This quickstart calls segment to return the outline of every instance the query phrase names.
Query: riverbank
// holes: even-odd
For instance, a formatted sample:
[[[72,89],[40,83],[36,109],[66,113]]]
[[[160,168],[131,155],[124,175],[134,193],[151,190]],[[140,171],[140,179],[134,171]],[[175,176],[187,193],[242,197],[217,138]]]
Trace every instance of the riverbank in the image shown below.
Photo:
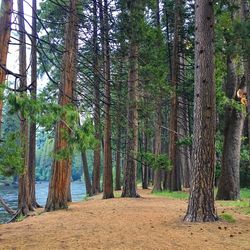
[[[118,198],[107,200],[102,200],[100,195],[83,202],[72,203],[67,211],[63,210],[50,213],[41,213],[37,216],[28,218],[20,222],[6,225],[0,225],[0,249],[172,249],[249,249],[250,241],[250,216],[239,213],[236,208],[222,206],[217,204],[218,214],[229,213],[237,220],[233,223],[222,221],[207,224],[196,223],[190,224],[181,222],[187,206],[187,200],[173,199],[152,195],[149,190],[138,190],[143,198],[135,199],[130,199]]]
[[[1,186],[0,187],[0,195],[4,200],[7,204],[8,203],[11,208],[15,210],[17,207],[18,191],[18,187],[17,185],[13,185],[5,186],[7,185],[3,185]],[[85,183],[80,181],[74,181],[76,182],[71,182],[71,192],[73,201],[82,201],[86,195],[86,190]],[[36,193],[37,201],[41,206],[45,205],[48,194],[48,190],[49,182],[43,181],[42,183],[41,181],[36,183]],[[4,209],[4,208],[0,206],[0,224],[9,221],[11,217],[9,215]]]

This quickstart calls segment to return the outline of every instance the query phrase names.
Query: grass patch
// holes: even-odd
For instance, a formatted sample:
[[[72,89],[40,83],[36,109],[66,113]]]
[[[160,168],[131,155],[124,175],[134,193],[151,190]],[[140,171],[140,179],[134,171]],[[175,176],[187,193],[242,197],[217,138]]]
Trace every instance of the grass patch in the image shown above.
[[[221,206],[226,207],[233,207],[237,208],[238,211],[244,214],[250,215],[250,189],[246,188],[244,188],[240,190],[240,194],[241,200],[231,201],[221,201],[223,200],[218,201]]]
[[[162,192],[153,192],[153,194],[157,196],[161,196],[174,199],[188,199],[189,195],[189,194],[183,191],[178,191],[172,192],[168,191],[164,191]]]
[[[114,191],[114,197],[116,198],[120,198],[121,196],[121,192],[119,191]]]
[[[221,214],[220,217],[221,219],[230,223],[235,223],[236,221],[232,215],[230,214],[229,214],[223,213],[225,214]]]
[[[23,215],[19,215],[16,219],[16,222],[20,222],[24,220],[24,219],[27,217]]]
[[[240,195],[241,199],[250,199],[250,189],[246,188],[242,188],[240,191]]]

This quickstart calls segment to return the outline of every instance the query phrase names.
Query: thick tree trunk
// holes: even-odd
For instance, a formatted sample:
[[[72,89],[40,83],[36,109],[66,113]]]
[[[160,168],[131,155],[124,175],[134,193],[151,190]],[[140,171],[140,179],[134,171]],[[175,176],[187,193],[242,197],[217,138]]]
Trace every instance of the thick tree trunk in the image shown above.
[[[22,154],[23,162],[23,169],[22,173],[19,177],[18,204],[18,208],[21,214],[28,215],[30,211],[33,211],[33,207],[31,201],[31,196],[29,186],[29,175],[28,171],[29,157],[29,146],[28,148],[29,142],[28,138],[29,133],[28,120],[22,112],[20,114],[20,138]],[[19,51],[19,71],[21,76],[20,81],[20,88],[23,92],[21,94],[24,99],[27,95],[27,89],[26,91],[27,86],[26,57],[26,40],[24,19],[23,4],[23,0],[18,0],[18,11],[19,33],[19,38],[20,42]]]
[[[91,179],[89,174],[88,165],[86,151],[84,150],[81,154],[82,158],[83,168],[84,177],[86,189],[86,192],[88,196],[92,196],[93,194],[92,192]]]
[[[179,50],[178,52],[180,41],[180,36],[179,32],[180,28],[180,15],[181,1],[177,0],[175,2],[175,12],[174,35],[173,49],[172,72],[172,78],[171,76],[172,84],[172,89],[173,91],[171,99],[170,121],[169,122],[169,157],[172,164],[171,177],[169,180],[171,181],[170,188],[171,191],[176,191],[181,190],[180,179],[180,169],[178,169],[177,158],[177,151],[176,147],[177,139],[177,109],[178,105],[177,100],[177,88],[179,77]]]
[[[59,92],[59,98],[58,103],[63,107],[72,103],[73,95],[73,91],[75,76],[75,68],[77,45],[78,34],[77,27],[78,22],[77,9],[77,0],[71,0],[69,7],[70,11],[69,14],[69,18],[65,28],[65,51],[63,55],[63,68],[61,80],[62,84],[61,88]],[[72,164],[72,160],[70,155],[68,155],[63,159],[54,159],[52,167],[51,179],[50,181],[49,190],[45,211],[51,211],[59,209],[67,208],[68,193],[70,169]],[[65,136],[65,132],[70,136],[70,131],[64,121],[64,114],[62,118],[56,125],[55,141],[54,152],[57,153],[68,148],[68,142]]]
[[[101,192],[100,183],[100,179],[101,151],[100,122],[100,77],[99,73],[98,48],[98,40],[97,42],[98,30],[97,5],[97,1],[93,0],[93,63],[94,85],[94,117],[95,133],[95,137],[98,142],[99,142],[94,150],[94,155],[93,176],[93,183],[92,190],[93,194],[97,194]],[[100,14],[101,15],[103,15],[101,9]]]
[[[191,174],[192,178],[189,201],[187,212],[184,220],[190,222],[211,222],[217,220],[218,218],[215,211],[214,202],[214,181],[215,159],[215,138],[216,116],[215,90],[214,69],[214,21],[213,4],[211,0],[197,0],[195,7],[196,12],[195,17],[195,42],[195,82],[194,105],[194,121],[192,170]]]
[[[136,181],[137,163],[138,139],[138,117],[137,102],[138,102],[137,98],[138,94],[137,95],[138,87],[138,56],[139,50],[137,42],[130,41],[129,62],[129,67],[128,90],[128,102],[129,100],[128,109],[128,123],[127,146],[126,151],[127,155],[126,162],[124,170],[124,184],[122,193],[122,197],[138,197],[137,190]]]
[[[217,199],[226,200],[238,200],[240,197],[240,159],[241,139],[245,117],[244,112],[236,109],[232,107],[227,107],[225,110],[225,117],[224,138],[224,142],[222,158],[221,174],[218,187]],[[236,66],[233,62],[233,59],[228,55],[227,64],[227,70],[226,93],[227,97],[231,99],[237,99],[236,93],[239,87],[243,86],[239,86],[236,73]]]
[[[110,107],[111,103],[110,84],[110,55],[109,38],[109,34],[108,11],[108,5],[107,0],[104,0],[104,9],[103,32],[103,38],[104,36],[103,42],[104,64],[104,84],[105,100],[104,109],[105,113],[104,130],[104,162],[103,185],[103,199],[114,198],[113,189],[113,182],[112,165],[112,161],[111,138],[111,126]]]
[[[10,38],[11,24],[11,17],[13,9],[13,0],[3,0],[1,1],[1,5],[0,14],[1,12],[0,19],[0,85],[4,84],[5,83],[6,73],[5,69],[6,69],[7,56],[8,52]],[[0,100],[0,138],[1,136],[2,116],[3,102],[1,98]]]

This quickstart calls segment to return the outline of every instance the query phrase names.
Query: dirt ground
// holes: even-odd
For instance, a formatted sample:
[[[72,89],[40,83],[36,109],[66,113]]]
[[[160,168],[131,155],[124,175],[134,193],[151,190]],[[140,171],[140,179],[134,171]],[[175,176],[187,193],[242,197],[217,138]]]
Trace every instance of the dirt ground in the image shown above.
[[[60,211],[49,213],[42,213],[39,215],[25,219],[24,221],[5,225],[0,225],[0,249],[94,249],[187,249],[250,249],[250,216],[237,213],[234,209],[227,208],[226,212],[232,214],[236,220],[236,223],[221,222],[200,224],[202,223],[183,223],[182,220],[187,206],[187,202],[182,200],[176,200],[160,197],[156,197],[150,194],[150,190],[146,191],[138,190],[143,198],[135,199],[131,199],[117,198],[103,201],[99,195],[93,199],[78,203],[72,203],[67,211]],[[224,209],[218,206],[217,209],[219,215]]]

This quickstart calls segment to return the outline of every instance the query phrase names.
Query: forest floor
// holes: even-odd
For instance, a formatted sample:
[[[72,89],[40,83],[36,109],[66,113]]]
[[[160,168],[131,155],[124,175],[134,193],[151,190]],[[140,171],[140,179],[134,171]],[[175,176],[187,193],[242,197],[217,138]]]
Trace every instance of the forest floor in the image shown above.
[[[72,203],[67,211],[63,210],[50,213],[44,213],[40,212],[37,216],[30,217],[20,222],[9,224],[0,225],[0,249],[102,249],[169,249],[173,250],[178,249],[238,249],[250,249],[250,216],[241,213],[236,209],[232,207],[223,207],[218,203],[216,207],[219,215],[223,213],[229,213],[235,219],[234,223],[224,221],[220,221],[215,223],[184,223],[182,220],[187,207],[187,200],[173,199],[152,195],[150,190],[139,190],[140,195],[144,198],[132,199],[119,198],[107,200],[102,200],[100,195],[83,202]],[[116,192],[116,196],[120,195]]]

